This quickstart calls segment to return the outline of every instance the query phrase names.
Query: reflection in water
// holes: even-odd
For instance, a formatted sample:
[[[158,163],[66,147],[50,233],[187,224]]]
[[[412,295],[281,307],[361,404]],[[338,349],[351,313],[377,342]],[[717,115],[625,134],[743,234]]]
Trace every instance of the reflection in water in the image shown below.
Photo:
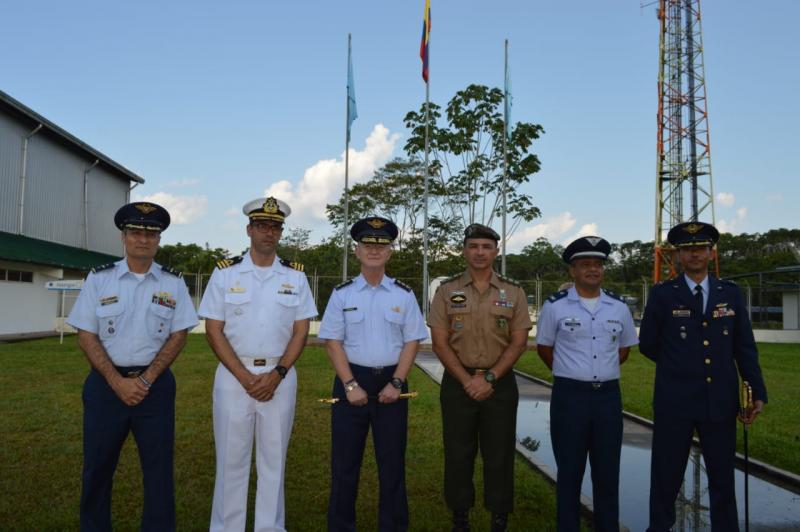
[[[651,435],[650,428],[626,418],[623,427],[623,443],[620,473],[620,521],[632,531],[644,531],[648,524]],[[556,469],[549,432],[550,389],[518,375],[517,380],[520,392],[517,429],[518,448],[523,455],[546,474],[554,478]],[[750,474],[750,528],[752,532],[800,530],[800,495]],[[684,483],[676,502],[677,521],[674,530],[687,532],[710,530],[708,487],[704,465],[699,447],[693,446],[684,477]],[[416,363],[439,383],[443,370],[435,356],[420,353]],[[736,470],[736,485],[738,508],[741,527],[744,531],[744,476],[742,471]],[[588,462],[582,488],[582,500],[591,505],[591,472]]]

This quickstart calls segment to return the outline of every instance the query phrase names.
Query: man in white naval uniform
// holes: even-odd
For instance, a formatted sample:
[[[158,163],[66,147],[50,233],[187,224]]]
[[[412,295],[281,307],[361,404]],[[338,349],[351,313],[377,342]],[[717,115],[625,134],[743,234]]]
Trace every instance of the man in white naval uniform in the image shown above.
[[[206,338],[221,362],[216,371],[213,394],[213,417],[217,464],[210,531],[243,531],[246,523],[247,494],[254,434],[256,443],[256,468],[258,477],[255,507],[255,530],[261,532],[285,531],[284,498],[285,458],[293,423],[297,382],[294,364],[306,343],[310,318],[317,314],[307,280],[301,266],[278,258],[276,251],[285,219],[292,211],[283,201],[270,197],[249,201],[242,210],[248,217],[247,233],[251,241],[250,250],[243,256],[221,261],[211,277],[198,312],[206,320]]]

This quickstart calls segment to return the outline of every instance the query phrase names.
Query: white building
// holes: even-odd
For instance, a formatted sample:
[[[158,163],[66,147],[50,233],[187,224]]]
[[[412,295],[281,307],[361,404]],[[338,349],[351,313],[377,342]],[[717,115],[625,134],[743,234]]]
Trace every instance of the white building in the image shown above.
[[[60,308],[60,294],[46,289],[46,282],[61,279],[82,279],[92,267],[119,259],[123,252],[118,230],[113,226],[113,217],[118,208],[129,201],[131,187],[144,182],[142,178],[75,137],[0,90],[0,338],[45,334],[55,330],[58,316],[65,310]]]

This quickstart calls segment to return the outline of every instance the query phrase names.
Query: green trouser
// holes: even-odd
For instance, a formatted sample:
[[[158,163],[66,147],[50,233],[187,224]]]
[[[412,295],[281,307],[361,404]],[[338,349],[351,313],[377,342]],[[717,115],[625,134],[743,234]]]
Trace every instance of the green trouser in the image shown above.
[[[486,400],[481,402],[471,399],[458,381],[445,372],[440,389],[440,400],[442,413],[445,460],[445,500],[450,510],[466,510],[474,506],[475,492],[473,482],[474,464],[479,445],[483,462],[484,494],[484,505],[491,513],[510,513],[513,509],[514,470],[516,426],[516,417],[519,393],[513,372],[506,375],[495,383],[494,393]]]

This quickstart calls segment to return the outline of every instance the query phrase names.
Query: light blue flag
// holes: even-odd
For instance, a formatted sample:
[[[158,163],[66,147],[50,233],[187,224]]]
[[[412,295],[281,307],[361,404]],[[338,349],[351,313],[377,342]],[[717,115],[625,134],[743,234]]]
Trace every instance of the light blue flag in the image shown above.
[[[348,104],[347,127],[347,142],[350,142],[351,127],[352,123],[357,117],[357,110],[354,85],[352,61],[350,48],[348,48],[348,68],[347,91]]]

